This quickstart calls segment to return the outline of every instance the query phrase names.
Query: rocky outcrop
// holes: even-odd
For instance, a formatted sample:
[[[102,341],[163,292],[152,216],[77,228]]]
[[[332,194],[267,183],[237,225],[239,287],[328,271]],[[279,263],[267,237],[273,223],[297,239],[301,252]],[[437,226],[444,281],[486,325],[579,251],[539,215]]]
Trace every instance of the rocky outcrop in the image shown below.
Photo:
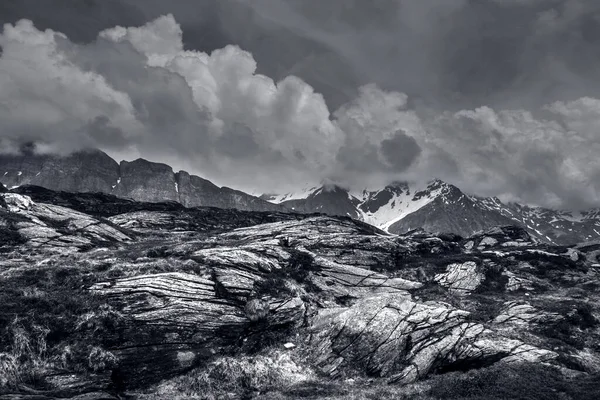
[[[48,251],[70,252],[93,247],[102,247],[111,246],[128,241],[132,239],[127,232],[106,221],[104,222],[67,208],[40,203],[34,203],[29,197],[11,193],[0,194],[2,201],[0,205],[0,212],[3,222],[3,227],[7,232],[12,232],[22,238],[23,244],[30,248],[42,248]]]
[[[477,262],[469,261],[461,264],[457,263],[448,265],[446,268],[446,272],[437,274],[434,279],[439,285],[448,289],[453,293],[460,295],[467,295],[478,287],[485,278],[483,274],[478,271]]]
[[[4,247],[0,283],[12,288],[16,282],[34,282],[15,294],[15,307],[5,306],[12,313],[17,309],[34,319],[40,303],[30,299],[54,293],[92,302],[76,315],[68,333],[63,332],[47,352],[55,368],[44,377],[46,391],[65,370],[83,380],[98,377],[94,391],[135,390],[225,357],[242,357],[275,348],[297,355],[297,366],[327,379],[376,379],[401,386],[438,373],[481,368],[504,363],[543,363],[576,374],[594,373],[600,359],[600,319],[596,245],[567,248],[536,243],[522,228],[503,226],[464,239],[455,235],[433,235],[419,230],[397,237],[348,218],[178,208],[136,209],[102,219],[60,206],[39,203],[19,194],[3,194],[6,204],[0,211],[3,226],[16,231],[26,239]],[[50,266],[68,271],[70,284],[55,288],[57,280],[25,280],[26,273]],[[83,364],[58,364],[67,345],[78,349]],[[79,202],[65,198],[82,208],[110,210],[107,197]],[[63,237],[52,237],[52,248],[67,242],[58,253],[40,244],[41,232],[59,232]],[[0,342],[0,353],[11,355],[10,343]],[[57,229],[52,221],[68,221],[64,230]],[[66,312],[57,306],[48,312]]]
[[[386,296],[367,299],[346,310],[334,315],[328,314],[316,323],[315,327],[318,331],[315,341],[320,354],[317,365],[332,378],[359,368],[374,376],[389,377],[389,382],[403,384],[410,383],[429,374],[433,368],[460,369],[467,365],[480,366],[497,362],[545,362],[556,358],[559,354],[546,349],[541,349],[518,340],[500,336],[480,324],[468,322],[469,313],[449,308],[445,305],[433,303],[417,304],[402,298]]]

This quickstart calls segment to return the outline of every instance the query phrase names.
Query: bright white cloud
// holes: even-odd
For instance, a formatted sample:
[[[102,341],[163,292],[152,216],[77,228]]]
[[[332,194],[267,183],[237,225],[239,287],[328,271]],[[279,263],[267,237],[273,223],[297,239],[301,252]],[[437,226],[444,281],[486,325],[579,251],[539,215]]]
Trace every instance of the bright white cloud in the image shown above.
[[[102,137],[96,137],[87,133],[85,127],[99,117],[106,118],[105,128],[123,128],[123,136],[120,141],[121,146],[132,135],[136,135],[140,129],[133,115],[133,107],[127,94],[114,90],[101,75],[84,71],[69,61],[65,55],[57,51],[57,39],[65,39],[64,35],[48,30],[42,32],[36,29],[30,21],[22,20],[14,26],[8,24],[4,26],[4,32],[0,36],[0,45],[3,51],[0,61],[0,119],[3,123],[1,136],[5,143],[27,140],[44,140],[57,150],[67,151],[73,150],[82,145],[91,146],[107,145]]]

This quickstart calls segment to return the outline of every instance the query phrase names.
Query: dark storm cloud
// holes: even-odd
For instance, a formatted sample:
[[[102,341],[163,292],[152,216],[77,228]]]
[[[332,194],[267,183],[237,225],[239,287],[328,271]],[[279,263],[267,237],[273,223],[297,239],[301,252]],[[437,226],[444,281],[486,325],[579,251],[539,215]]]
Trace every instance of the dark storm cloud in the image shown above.
[[[292,65],[291,70],[324,94],[334,108],[338,105],[333,103],[362,84],[374,82],[384,88],[402,91],[418,101],[444,109],[470,108],[484,104],[502,107],[534,107],[554,100],[575,98],[598,93],[600,89],[600,69],[592,67],[600,61],[600,55],[595,49],[600,43],[600,3],[594,0],[541,0],[537,1],[461,0],[379,0],[375,1],[335,0],[324,2],[296,0],[268,0],[238,1],[250,7],[265,20],[253,18],[247,24],[237,23],[238,30],[245,32],[244,47],[253,52],[261,65]],[[286,44],[303,43],[295,53],[274,53],[263,55],[259,38],[262,31],[275,32]],[[331,68],[341,72],[337,79],[328,79]],[[328,76],[327,82],[319,82],[319,75]],[[315,44],[311,49],[303,41]]]
[[[385,139],[380,143],[380,150],[387,164],[396,172],[403,172],[414,163],[421,153],[421,149],[415,139],[407,135],[401,131],[397,131],[391,138]]]
[[[35,142],[39,151],[69,152],[83,147],[98,147],[129,156],[144,156],[186,168],[221,183],[248,190],[280,191],[308,182],[331,181],[354,187],[400,179],[443,178],[471,192],[542,205],[586,207],[600,203],[600,136],[600,67],[599,2],[584,0],[313,0],[148,0],[24,1],[0,2],[0,18],[9,23],[0,36],[0,151],[16,151],[25,143]],[[34,20],[15,23],[21,16]]]
[[[0,21],[13,23],[20,18],[29,18],[40,28],[50,28],[64,33],[74,42],[92,42],[100,30],[115,26],[136,26],[171,12],[182,26],[184,47],[209,52],[233,43],[252,53],[258,64],[258,72],[278,80],[292,74],[300,77],[324,95],[332,110],[355,97],[358,86],[374,82],[386,89],[402,91],[415,100],[444,109],[472,108],[483,104],[501,107],[533,107],[556,100],[571,99],[600,92],[600,54],[595,50],[600,43],[600,2],[593,0],[336,0],[323,1],[315,0],[57,0],[48,1],[24,0],[8,0],[0,3]]]

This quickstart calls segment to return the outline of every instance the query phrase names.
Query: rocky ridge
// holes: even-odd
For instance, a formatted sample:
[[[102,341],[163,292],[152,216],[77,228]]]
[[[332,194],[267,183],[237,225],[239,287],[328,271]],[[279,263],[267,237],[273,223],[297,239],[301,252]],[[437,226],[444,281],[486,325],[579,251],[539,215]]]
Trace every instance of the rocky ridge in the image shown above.
[[[15,188],[26,185],[34,185],[57,191],[89,193],[99,192],[143,202],[153,202],[176,201],[187,207],[204,206],[256,211],[280,211],[285,208],[270,203],[240,191],[224,187],[219,187],[207,180],[183,171],[175,173],[171,167],[165,164],[152,162],[142,159],[118,163],[101,150],[86,150],[63,156],[36,154],[32,152],[24,152],[18,155],[0,154],[0,182],[9,188]]]
[[[7,292],[0,320],[14,329],[43,330],[50,345],[33,361],[46,366],[33,383],[22,377],[18,384],[4,383],[4,391],[38,390],[47,395],[72,396],[101,391],[105,396],[145,388],[223,357],[239,357],[287,345],[299,372],[328,379],[371,379],[403,386],[441,373],[527,363],[547,366],[569,374],[600,374],[599,243],[588,243],[571,247],[542,244],[520,227],[500,226],[466,238],[449,234],[432,235],[418,230],[398,237],[349,218],[230,211],[213,209],[134,209],[109,215],[111,197],[99,197],[91,210],[104,209],[104,218],[85,214],[86,203],[79,203],[78,211],[50,204],[38,203],[23,194],[3,193],[0,207],[1,234],[17,238],[1,247],[0,284]],[[42,304],[54,293],[79,299],[73,311],[42,311]],[[6,332],[0,343],[0,360],[27,361]],[[75,330],[62,332],[56,318],[71,320]],[[33,274],[47,276],[42,280],[27,279]],[[194,224],[189,223],[190,215],[197,215]],[[60,291],[52,284],[60,281]]]

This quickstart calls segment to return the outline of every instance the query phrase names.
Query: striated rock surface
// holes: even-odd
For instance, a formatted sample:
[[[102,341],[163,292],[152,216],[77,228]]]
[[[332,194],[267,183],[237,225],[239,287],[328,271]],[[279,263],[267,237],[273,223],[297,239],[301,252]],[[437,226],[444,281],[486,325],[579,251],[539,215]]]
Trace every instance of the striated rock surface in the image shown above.
[[[128,232],[106,221],[99,220],[82,213],[64,207],[34,202],[27,196],[10,193],[0,194],[0,217],[2,228],[6,233],[10,233],[21,242],[32,248],[42,247],[50,251],[69,251],[99,247],[113,246],[132,240]]]
[[[218,362],[224,357],[244,359],[278,349],[296,358],[293,364],[299,375],[337,380],[372,379],[401,386],[442,373],[525,363],[550,366],[569,374],[595,374],[600,366],[600,331],[598,246],[593,244],[570,247],[540,244],[519,227],[502,226],[468,237],[414,231],[397,237],[350,218],[211,209],[187,209],[176,203],[139,203],[101,195],[54,195],[59,205],[40,202],[52,194],[46,190],[31,197],[14,193],[1,193],[0,232],[4,237],[0,267],[1,300],[0,323],[8,327],[0,339],[0,359],[44,367],[34,381],[10,371],[21,379],[4,384],[3,391],[14,393],[24,386],[35,386],[44,396],[69,397],[86,393],[107,393],[111,396],[134,390],[144,390],[163,380]],[[26,337],[29,331],[29,348],[36,350],[44,338],[45,350],[26,353],[12,339]]]
[[[484,275],[478,271],[478,265],[473,261],[469,261],[461,264],[457,263],[448,265],[446,268],[446,272],[436,275],[434,279],[440,286],[442,286],[459,295],[464,295],[468,294],[477,288],[484,279]]]

